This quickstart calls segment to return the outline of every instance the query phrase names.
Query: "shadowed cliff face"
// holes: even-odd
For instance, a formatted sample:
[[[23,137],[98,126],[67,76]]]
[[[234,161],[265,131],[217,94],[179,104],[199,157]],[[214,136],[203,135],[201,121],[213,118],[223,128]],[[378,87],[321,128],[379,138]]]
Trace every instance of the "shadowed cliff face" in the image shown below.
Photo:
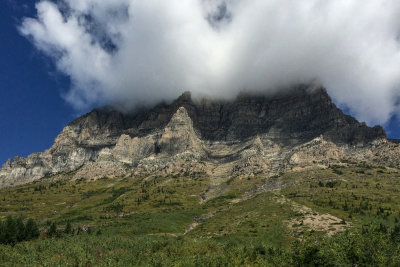
[[[65,127],[55,141],[52,147],[42,153],[36,153],[24,158],[17,157],[3,165],[0,171],[0,187],[26,183],[51,175],[63,172],[77,171],[75,177],[88,178],[111,177],[130,175],[165,174],[187,172],[207,172],[216,184],[233,175],[247,175],[257,173],[269,174],[312,165],[326,165],[348,157],[382,163],[382,159],[386,158],[387,163],[393,164],[398,163],[399,145],[386,140],[385,131],[379,126],[371,128],[345,114],[335,106],[323,88],[309,88],[305,86],[299,86],[290,91],[268,96],[242,94],[232,101],[224,101],[205,99],[193,100],[188,92],[170,104],[162,103],[152,108],[144,108],[128,114],[124,114],[109,107],[95,110],[77,119]]]
[[[260,134],[267,134],[276,142],[287,145],[303,143],[321,135],[326,139],[339,144],[366,144],[378,138],[385,138],[386,134],[380,126],[371,128],[347,115],[337,108],[323,88],[309,89],[304,86],[300,86],[290,91],[272,96],[248,95],[242,94],[233,101],[217,101],[206,99],[196,101],[192,100],[190,93],[186,93],[170,104],[162,104],[150,109],[143,109],[132,114],[123,114],[108,108],[96,110],[72,122],[71,126],[81,129],[89,129],[93,135],[106,135],[111,138],[118,136],[122,133],[127,133],[133,136],[140,136],[145,135],[157,129],[165,127],[178,108],[184,106],[193,121],[194,127],[203,140],[214,141],[242,141]]]

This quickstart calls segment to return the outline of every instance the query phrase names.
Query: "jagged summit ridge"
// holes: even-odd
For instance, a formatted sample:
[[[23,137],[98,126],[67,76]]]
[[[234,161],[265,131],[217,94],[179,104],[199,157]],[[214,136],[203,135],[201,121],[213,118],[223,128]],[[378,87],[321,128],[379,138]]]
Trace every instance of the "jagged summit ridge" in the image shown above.
[[[218,182],[231,175],[246,175],[259,172],[272,173],[302,166],[325,164],[346,157],[350,157],[375,161],[380,159],[370,155],[388,148],[393,152],[398,150],[398,145],[387,140],[384,130],[379,126],[371,128],[347,115],[337,108],[323,88],[310,90],[307,86],[298,86],[292,90],[268,96],[260,95],[241,94],[234,101],[203,99],[194,101],[189,93],[185,93],[171,104],[162,103],[152,108],[142,108],[126,115],[110,108],[97,109],[75,120],[64,128],[51,148],[42,153],[35,153],[25,159],[17,157],[3,165],[0,171],[0,187],[30,182],[43,177],[63,172],[77,171],[75,177],[92,178],[147,174],[152,173],[166,174],[177,172],[206,172]],[[395,153],[391,153],[390,162],[396,162]]]
[[[192,99],[190,93],[185,93],[176,100],[170,104],[162,103],[153,108],[140,110],[130,114],[123,114],[108,108],[93,111],[71,123],[71,127],[78,128],[74,133],[79,136],[77,141],[81,144],[94,144],[93,138],[87,137],[106,135],[112,140],[122,133],[127,133],[133,136],[145,135],[157,129],[165,127],[177,109],[182,106],[186,109],[193,122],[194,127],[198,132],[202,139],[212,141],[224,141],[245,140],[259,134],[268,133],[279,142],[290,142],[310,140],[322,134],[328,139],[336,143],[367,143],[377,138],[386,138],[384,130],[379,126],[372,128],[360,123],[350,116],[346,115],[336,107],[324,89],[320,88],[310,91],[304,86],[300,86],[290,91],[269,96],[259,95],[242,94],[232,101],[228,101],[204,99],[196,101]]]

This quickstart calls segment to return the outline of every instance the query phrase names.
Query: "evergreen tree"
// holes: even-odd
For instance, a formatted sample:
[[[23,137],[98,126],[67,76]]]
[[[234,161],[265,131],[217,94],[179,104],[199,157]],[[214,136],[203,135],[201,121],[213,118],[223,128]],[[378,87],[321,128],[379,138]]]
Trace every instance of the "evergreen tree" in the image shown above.
[[[50,226],[49,230],[48,230],[47,234],[49,237],[53,237],[56,236],[57,232],[57,227],[55,223],[53,222]]]
[[[18,217],[15,222],[16,226],[16,240],[19,242],[26,240],[26,231],[25,226],[21,217]]]
[[[6,236],[6,227],[4,222],[0,220],[0,244],[6,244],[5,240]]]
[[[17,225],[15,220],[10,216],[8,216],[6,220],[5,227],[5,244],[15,245],[15,244],[17,241]]]
[[[349,210],[347,200],[345,200],[345,202],[343,206],[343,210],[346,211],[348,211]]]
[[[87,232],[88,234],[92,234],[93,232],[92,227],[88,227]]]
[[[11,216],[8,216],[5,222],[0,221],[0,244],[5,244],[14,245],[18,242],[27,240],[31,240],[39,237],[40,234],[39,229],[35,221],[30,218],[25,225],[21,217],[16,219]]]
[[[64,229],[65,234],[71,234],[72,232],[72,228],[70,222],[67,222],[65,230]]]
[[[36,223],[33,219],[29,219],[26,224],[25,231],[26,229],[26,240],[30,240],[38,238],[40,234],[38,227]]]

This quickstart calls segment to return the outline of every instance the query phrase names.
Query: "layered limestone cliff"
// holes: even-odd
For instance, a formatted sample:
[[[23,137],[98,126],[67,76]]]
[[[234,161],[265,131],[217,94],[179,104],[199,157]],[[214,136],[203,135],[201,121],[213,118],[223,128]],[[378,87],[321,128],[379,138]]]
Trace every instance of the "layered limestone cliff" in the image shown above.
[[[400,145],[387,139],[384,130],[379,126],[371,128],[345,114],[335,106],[323,88],[310,88],[306,86],[298,86],[292,90],[268,96],[241,94],[234,101],[193,100],[188,92],[170,104],[162,103],[152,108],[144,108],[128,114],[124,114],[109,108],[97,109],[77,119],[65,127],[55,141],[51,148],[42,153],[36,153],[24,158],[17,157],[5,163],[0,170],[0,188],[34,181],[43,177],[66,172],[74,172],[72,177],[92,179],[104,177],[119,177],[141,175],[161,175],[198,172],[207,173],[211,178],[212,184],[217,185],[234,176],[261,174],[270,175],[278,172],[316,166],[322,167],[350,159],[384,165],[399,166]]]

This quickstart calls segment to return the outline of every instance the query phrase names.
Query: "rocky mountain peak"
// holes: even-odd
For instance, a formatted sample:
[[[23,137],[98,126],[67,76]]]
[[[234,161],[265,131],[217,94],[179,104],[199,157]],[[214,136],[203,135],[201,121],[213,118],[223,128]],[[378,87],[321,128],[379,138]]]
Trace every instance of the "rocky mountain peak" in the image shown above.
[[[182,106],[183,107],[179,107],[177,111],[176,111],[167,125],[166,129],[170,130],[171,131],[189,131],[193,130],[193,123],[190,117],[187,112],[186,108]]]
[[[0,187],[29,182],[46,176],[64,172],[76,171],[81,177],[94,176],[98,177],[107,176],[165,172],[196,171],[203,171],[215,176],[217,180],[234,174],[246,174],[259,172],[270,173],[291,168],[296,164],[308,165],[312,162],[328,162],[349,156],[366,157],[360,156],[361,150],[371,160],[382,157],[384,149],[391,150],[389,158],[391,163],[396,162],[396,153],[399,145],[389,141],[384,142],[379,146],[373,145],[375,140],[386,140],[386,135],[381,126],[371,128],[339,110],[332,101],[324,88],[312,86],[300,85],[290,89],[267,95],[243,93],[233,100],[193,99],[190,93],[186,92],[171,103],[161,103],[153,107],[141,108],[129,113],[122,113],[109,107],[94,110],[68,124],[57,138],[51,148],[42,153],[36,153],[24,158],[17,157],[3,165],[0,171]],[[369,149],[376,150],[375,154],[364,152]]]
[[[186,110],[184,106],[178,108],[176,112],[172,117],[170,121],[164,129],[161,137],[157,144],[157,152],[162,152],[168,154],[175,154],[183,152],[189,150],[194,151],[198,151],[200,148],[200,141],[195,132],[193,127],[193,123]]]
[[[174,102],[178,105],[180,105],[186,103],[192,103],[192,95],[190,91],[186,91],[180,95]]]
[[[377,138],[387,138],[384,130],[379,126],[371,128],[346,115],[339,109],[334,104],[324,88],[317,87],[297,86],[291,90],[287,90],[270,95],[262,95],[241,93],[236,99],[231,101],[204,99],[193,101],[190,92],[186,92],[170,104],[162,103],[152,108],[143,108],[130,113],[124,114],[109,108],[94,110],[71,123],[64,131],[56,141],[71,139],[68,143],[75,142],[79,144],[88,146],[99,145],[109,146],[114,144],[119,136],[124,133],[134,136],[144,136],[157,129],[164,129],[179,107],[184,107],[193,123],[194,127],[202,139],[213,141],[226,141],[245,140],[259,134],[267,133],[277,142],[290,145],[311,140],[316,137],[322,135],[327,139],[336,143],[349,144],[360,144],[368,143]],[[108,143],[98,141],[98,139],[108,139]]]

